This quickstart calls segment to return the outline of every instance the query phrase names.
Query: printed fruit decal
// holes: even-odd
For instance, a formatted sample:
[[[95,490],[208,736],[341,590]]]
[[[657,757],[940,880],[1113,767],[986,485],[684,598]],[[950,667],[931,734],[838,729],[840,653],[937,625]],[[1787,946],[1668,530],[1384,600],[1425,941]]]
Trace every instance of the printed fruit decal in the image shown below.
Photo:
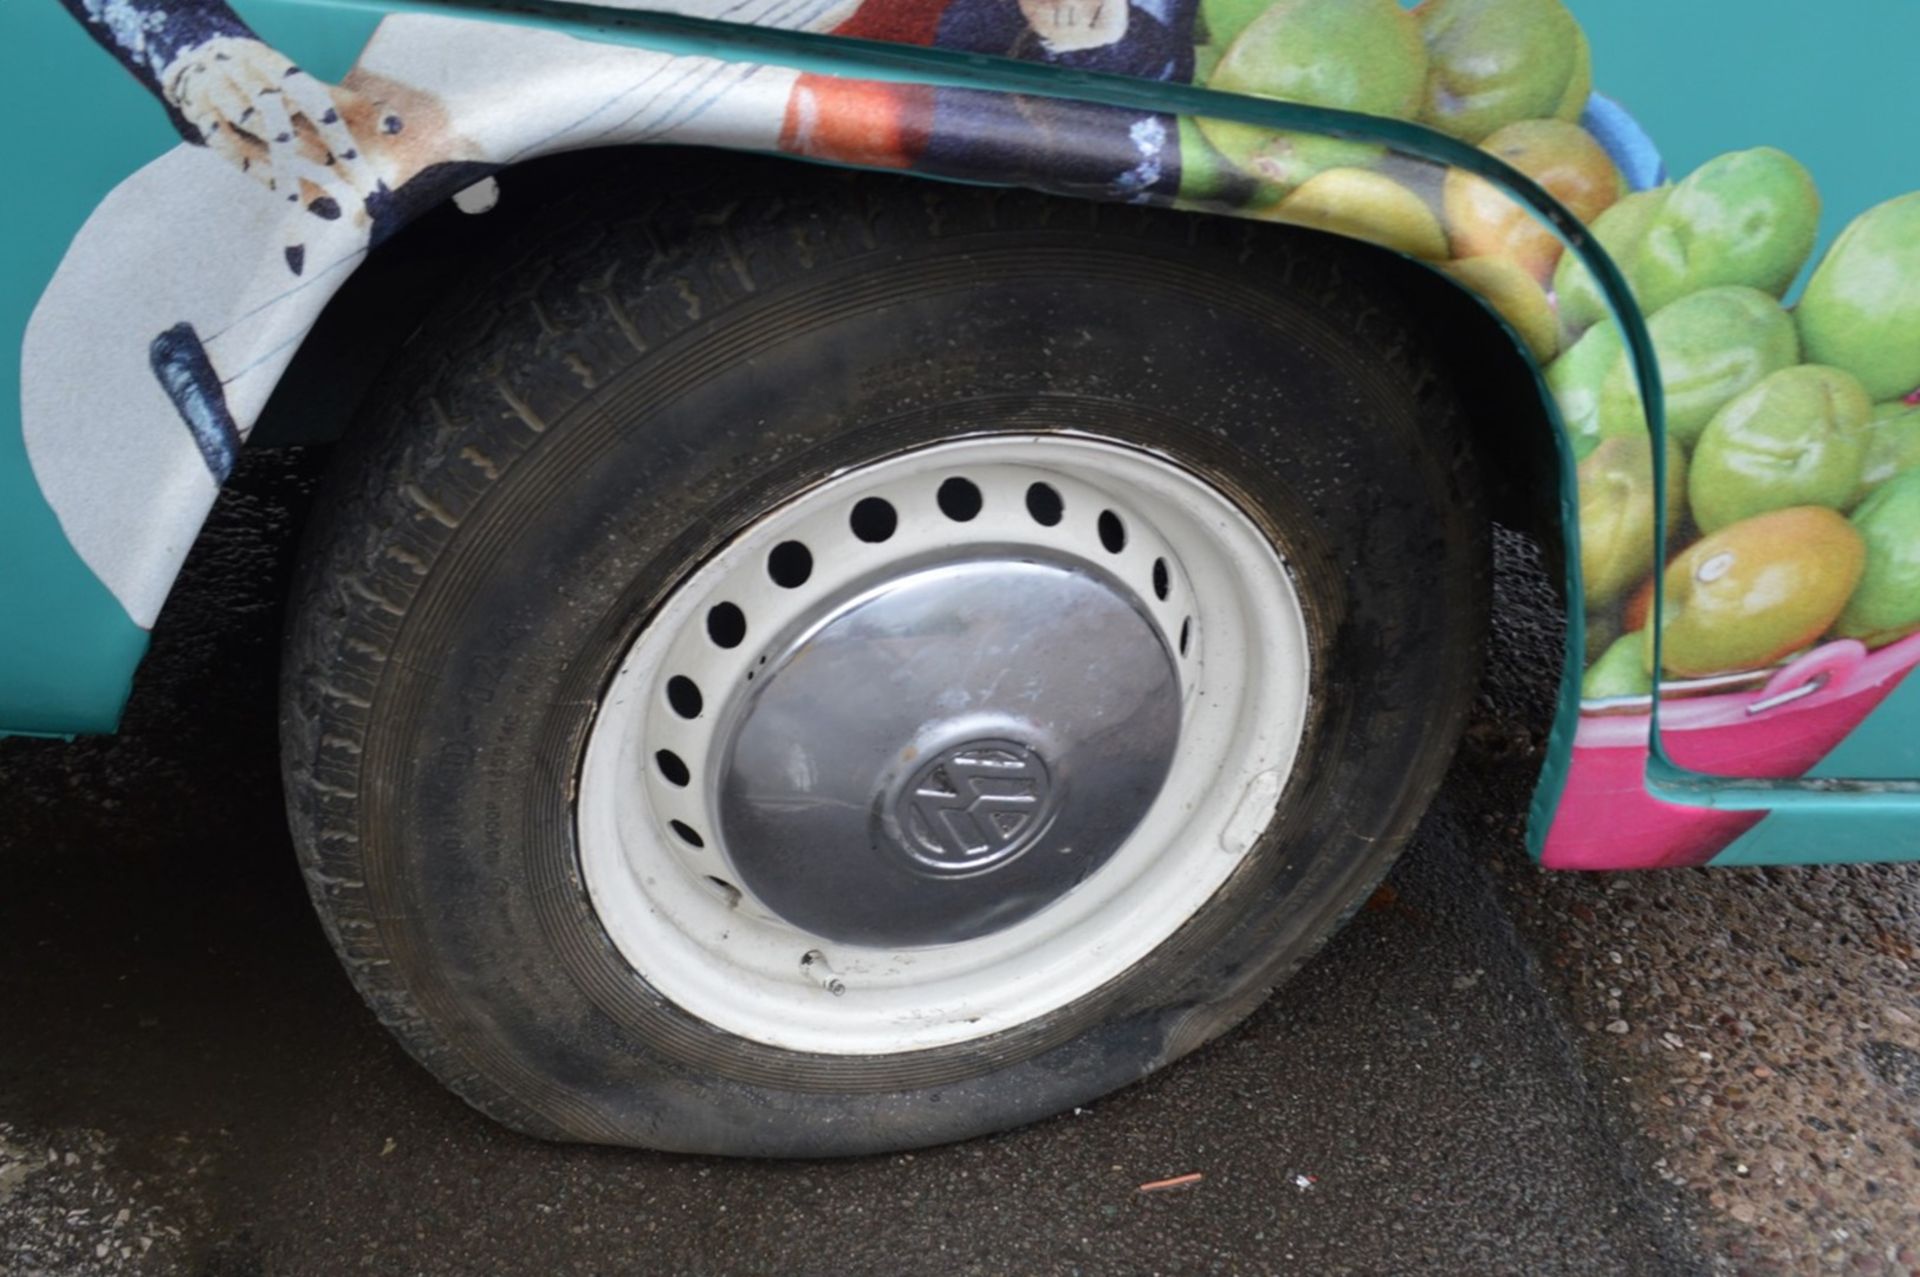
[[[1636,438],[1617,438],[1604,441],[1579,467],[1581,563],[1585,601],[1590,608],[1605,608],[1650,573],[1654,564],[1654,488],[1651,441],[1644,434]],[[1668,441],[1668,515],[1670,523],[1679,516],[1678,495],[1685,491],[1686,463],[1677,446]]]
[[[1221,29],[1235,32],[1208,79],[1210,88],[1405,119],[1413,117],[1425,90],[1428,65],[1417,21],[1394,0],[1277,0],[1241,26],[1245,5],[1210,5]],[[1201,130],[1221,153],[1252,177],[1290,188],[1329,167],[1369,164],[1381,154],[1378,147],[1315,136],[1281,133],[1229,121],[1201,120]]]
[[[1811,177],[1795,159],[1776,148],[1758,148],[1719,156],[1705,163],[1677,185],[1629,194],[1592,224],[1593,232],[1626,278],[1643,312],[1652,313],[1691,293],[1722,285],[1741,285],[1781,298],[1805,265],[1816,236],[1821,204]],[[1598,288],[1578,260],[1562,260],[1554,278],[1563,324],[1576,334],[1607,317]]]
[[[1592,221],[1625,194],[1624,181],[1610,157],[1590,135],[1576,125],[1547,118],[1510,124],[1487,137],[1480,146],[1536,181],[1583,222]],[[1527,211],[1486,180],[1455,169],[1445,178],[1444,203],[1448,231],[1455,256],[1506,255],[1544,283],[1550,279],[1563,250],[1559,240]]]
[[[1775,148],[1758,148],[1715,157],[1678,184],[1662,202],[1622,266],[1644,311],[1656,311],[1690,293],[1718,285],[1743,285],[1780,298],[1803,268],[1813,248],[1820,215],[1820,200],[1810,174],[1792,157]]]
[[[1863,578],[1835,626],[1838,635],[1860,639],[1872,646],[1884,645],[1920,630],[1920,470],[1911,470],[1885,483],[1856,510],[1851,523],[1865,542],[1866,560]]]
[[[1823,206],[1812,175],[1789,153],[1765,145],[1714,156],[1674,182],[1619,142],[1618,109],[1593,96],[1589,44],[1562,0],[1200,0],[1194,38],[1195,79],[1215,88],[1418,122],[1483,149],[1533,179],[1594,233],[1648,320],[1666,403],[1666,566],[1655,563],[1653,449],[1623,339],[1592,276],[1544,226],[1490,182],[1365,143],[1183,118],[1178,133],[1181,200],[1353,235],[1435,265],[1497,312],[1544,370],[1577,465],[1579,554],[1586,618],[1585,698],[1627,702],[1602,709],[1638,715],[1651,688],[1652,604],[1656,580],[1666,588],[1663,696],[1757,688],[1780,663],[1823,642],[1856,638],[1877,649],[1920,628],[1920,191],[1870,209],[1845,230],[1807,278]],[[1621,165],[1649,189],[1629,190]]]
[[[1642,239],[1672,193],[1671,186],[1628,194],[1599,216],[1590,227],[1601,246],[1631,280],[1630,267]],[[1588,271],[1576,258],[1563,255],[1553,278],[1561,320],[1570,333],[1582,333],[1608,316],[1603,297]]]
[[[1614,641],[1588,670],[1582,682],[1582,697],[1592,699],[1648,695],[1652,689],[1652,681],[1641,656],[1646,636],[1636,631]]]
[[[1861,215],[1841,234],[1812,275],[1796,312],[1808,358],[1853,372],[1876,401],[1900,398],[1920,389],[1920,191],[1885,202]]]
[[[1478,143],[1503,127],[1528,119],[1578,120],[1591,91],[1590,55],[1585,35],[1560,0],[1429,0],[1415,10],[1429,51],[1430,73],[1419,121],[1468,142]]]
[[[1251,202],[1246,197],[1256,184],[1239,171],[1206,140],[1197,123],[1183,116],[1178,123],[1181,164],[1179,195],[1183,202],[1200,206],[1241,207]]]
[[[1867,556],[1863,537],[1838,513],[1818,506],[1773,511],[1726,527],[1689,547],[1670,564],[1664,576],[1665,606],[1661,656],[1668,676],[1693,677],[1766,667],[1814,643],[1832,627],[1860,580]],[[1643,645],[1643,663],[1652,669],[1651,628]]]
[[[1447,255],[1447,241],[1439,223],[1423,201],[1404,186],[1375,171],[1357,168],[1334,168],[1316,175],[1283,199],[1274,212],[1275,219],[1315,228],[1334,230],[1389,247],[1412,256],[1430,260],[1444,260]]]
[[[1200,25],[1206,38],[1206,43],[1217,49],[1223,49],[1232,43],[1244,29],[1269,8],[1273,0],[1202,0],[1199,10]]]
[[[1600,411],[1602,387],[1609,373],[1623,358],[1624,345],[1617,328],[1610,323],[1593,327],[1547,369],[1547,384],[1554,394],[1576,460],[1584,460],[1601,442]],[[1644,436],[1645,430],[1635,432]]]
[[[1754,288],[1731,286],[1710,289],[1688,296],[1653,314],[1647,321],[1664,382],[1667,430],[1685,446],[1691,448],[1719,409],[1769,374],[1798,363],[1798,341],[1792,320],[1774,299]],[[1601,436],[1641,434],[1646,430],[1638,390],[1623,352],[1610,368],[1600,390],[1599,429]]]
[[[1818,505],[1838,510],[1850,506],[1859,488],[1866,454],[1865,426],[1873,407],[1865,391],[1851,374],[1818,365],[1805,365],[1776,372],[1722,408],[1702,435],[1695,450],[1688,491],[1694,520],[1709,533],[1755,515],[1799,505]]]
[[[1506,258],[1490,256],[1458,260],[1443,267],[1448,274],[1487,303],[1513,328],[1537,363],[1545,364],[1552,359],[1558,344],[1558,324],[1551,300],[1537,281],[1516,263]]]
[[[1903,401],[1877,405],[1867,427],[1866,457],[1861,480],[1863,497],[1897,475],[1920,467],[1920,406],[1910,405]]]

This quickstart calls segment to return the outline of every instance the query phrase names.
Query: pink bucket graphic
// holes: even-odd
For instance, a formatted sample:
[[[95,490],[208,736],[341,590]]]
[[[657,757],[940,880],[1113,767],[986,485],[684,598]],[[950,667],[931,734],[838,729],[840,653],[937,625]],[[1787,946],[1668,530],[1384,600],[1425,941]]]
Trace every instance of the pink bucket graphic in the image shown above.
[[[1662,733],[1669,755],[1677,764],[1715,775],[1751,778],[1801,777],[1864,720],[1920,660],[1920,633],[1873,652],[1854,639],[1824,643],[1737,692],[1662,698]],[[1676,805],[1657,800],[1644,787],[1650,715],[1630,709],[1581,713],[1567,783],[1543,850],[1543,864],[1557,870],[1659,868],[1702,864],[1764,817],[1762,812],[1717,810]]]

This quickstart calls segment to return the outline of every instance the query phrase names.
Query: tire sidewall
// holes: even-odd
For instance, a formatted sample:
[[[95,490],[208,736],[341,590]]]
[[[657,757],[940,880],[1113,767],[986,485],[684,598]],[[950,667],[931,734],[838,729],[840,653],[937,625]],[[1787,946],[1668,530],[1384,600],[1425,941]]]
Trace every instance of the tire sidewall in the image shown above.
[[[434,456],[409,458],[434,507],[453,516],[425,570],[375,579],[388,655],[359,730],[355,854],[381,950],[459,1066],[519,1100],[509,1118],[544,1133],[678,1150],[774,1155],[869,1152],[959,1139],[1059,1111],[1133,1080],[1228,1028],[1315,947],[1383,872],[1437,782],[1466,703],[1484,589],[1484,527],[1445,403],[1387,324],[1326,304],[1352,283],[1349,252],[1289,265],[1288,277],[1132,236],[1033,231],[931,242],[918,251],[844,262],[731,306],[647,353],[613,354],[588,377],[560,364],[499,369],[515,392]],[[1066,430],[1151,449],[1208,478],[1270,534],[1292,573],[1306,613],[1312,673],[1307,728],[1277,816],[1238,872],[1195,917],[1124,977],[1026,1027],[956,1046],[892,1057],[824,1057],[777,1050],[728,1035],[669,1004],[627,965],[596,918],[580,873],[570,801],[598,696],[650,614],[734,529],[832,473],[917,446],[972,435]]]

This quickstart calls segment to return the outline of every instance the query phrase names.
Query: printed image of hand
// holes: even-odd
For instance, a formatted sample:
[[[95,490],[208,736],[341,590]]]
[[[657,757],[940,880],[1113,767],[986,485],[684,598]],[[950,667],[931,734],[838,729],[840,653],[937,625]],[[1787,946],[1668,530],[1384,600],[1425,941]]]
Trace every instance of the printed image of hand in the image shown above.
[[[223,36],[185,50],[160,76],[168,103],[200,134],[203,144],[270,189],[327,221],[348,215],[364,221],[368,198],[392,176],[382,171],[383,142],[405,128],[400,115],[365,102],[352,90],[327,84],[304,72],[278,51],[253,38]]]
[[[1053,52],[1060,53],[1110,46],[1122,40],[1127,33],[1129,6],[1126,0],[1019,0],[1019,6],[1029,25]]]

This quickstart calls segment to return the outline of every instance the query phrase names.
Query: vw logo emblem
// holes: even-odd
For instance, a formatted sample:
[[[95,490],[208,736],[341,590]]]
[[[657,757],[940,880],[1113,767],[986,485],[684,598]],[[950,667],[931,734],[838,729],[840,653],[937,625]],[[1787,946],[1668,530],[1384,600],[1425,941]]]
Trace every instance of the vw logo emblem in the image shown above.
[[[1002,738],[969,742],[944,751],[914,773],[896,800],[893,815],[907,852],[919,868],[946,877],[970,876],[1005,864],[1032,846],[1050,825],[1054,809],[1052,780],[1041,756],[1025,746]]]

